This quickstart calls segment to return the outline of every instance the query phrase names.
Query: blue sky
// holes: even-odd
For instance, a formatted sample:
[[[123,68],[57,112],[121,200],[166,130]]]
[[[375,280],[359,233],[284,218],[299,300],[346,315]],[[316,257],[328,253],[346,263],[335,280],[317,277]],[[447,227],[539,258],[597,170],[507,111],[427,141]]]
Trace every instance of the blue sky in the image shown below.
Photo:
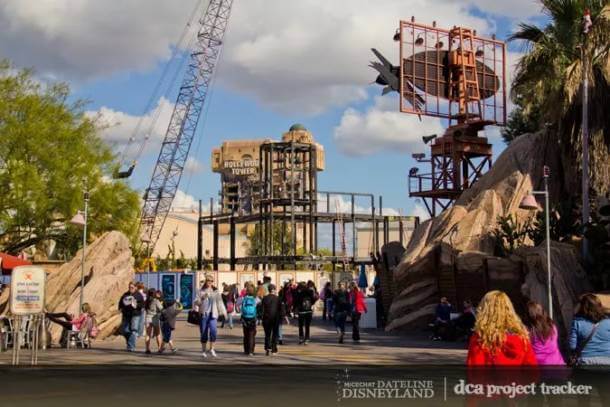
[[[408,19],[415,13],[418,21],[429,25],[436,18],[441,26],[452,24],[472,26],[484,35],[495,34],[503,40],[519,21],[540,20],[540,7],[530,0],[516,0],[507,5],[503,0],[455,1],[391,0],[374,2],[309,0],[298,2],[271,0],[235,0],[217,80],[191,151],[191,164],[181,183],[180,204],[188,205],[197,199],[207,200],[219,191],[219,176],[210,172],[210,152],[225,140],[268,137],[277,139],[296,121],[305,125],[326,149],[326,169],[319,177],[320,190],[370,192],[384,197],[384,205],[409,214],[422,214],[422,208],[407,196],[407,171],[415,164],[410,157],[414,150],[424,151],[419,138],[440,123],[425,117],[421,123],[400,113],[391,96],[379,99],[381,88],[367,84],[375,78],[375,72],[366,66],[373,57],[368,48],[375,46],[391,57],[398,54],[392,36],[399,19]],[[165,0],[106,2],[84,1],[76,10],[63,0],[44,0],[37,3],[10,1],[0,6],[0,22],[7,29],[0,42],[0,55],[10,58],[18,66],[33,66],[41,77],[67,81],[73,87],[74,97],[90,100],[87,110],[93,114],[101,112],[104,122],[111,125],[103,135],[120,150],[145,106],[193,6],[199,0]],[[130,181],[131,185],[142,191],[147,185],[173,101],[172,92],[165,102],[165,115],[161,114],[157,131]],[[504,147],[495,130],[489,133],[496,156]],[[516,44],[510,44],[509,65],[514,64],[521,48]],[[356,119],[363,127],[349,126],[348,118]]]

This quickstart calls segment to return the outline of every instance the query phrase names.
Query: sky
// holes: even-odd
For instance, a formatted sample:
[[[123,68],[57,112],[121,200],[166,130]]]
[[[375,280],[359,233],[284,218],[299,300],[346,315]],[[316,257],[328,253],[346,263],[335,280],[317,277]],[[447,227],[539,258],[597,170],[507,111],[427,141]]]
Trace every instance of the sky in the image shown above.
[[[539,4],[531,0],[311,0],[235,0],[211,94],[208,98],[174,206],[188,207],[217,196],[220,188],[219,175],[210,171],[210,151],[226,140],[280,137],[294,123],[302,123],[326,149],[326,170],[319,175],[318,184],[321,190],[364,192],[383,196],[384,206],[404,215],[427,216],[421,203],[408,197],[407,172],[416,164],[411,157],[412,153],[426,151],[420,137],[442,131],[444,124],[439,119],[418,117],[399,112],[397,96],[381,96],[381,88],[371,84],[377,75],[368,65],[373,58],[370,48],[375,47],[397,63],[399,46],[391,39],[400,19],[409,20],[413,14],[417,22],[445,27],[460,25],[476,29],[479,35],[506,39],[521,21],[543,22]],[[194,9],[200,14],[208,2],[204,0],[6,0],[0,3],[0,25],[4,28],[0,40],[0,58],[8,58],[18,67],[32,67],[41,81],[64,81],[71,85],[74,99],[87,99],[87,113],[105,127],[100,135],[113,146],[118,157],[133,155],[125,146],[141,118],[143,130],[150,127],[150,136],[129,184],[142,192],[147,187],[170,116],[181,74],[176,68],[176,81],[166,80],[158,93],[154,92],[165,66],[178,67],[196,22],[187,30],[186,41],[179,40]],[[508,80],[522,49],[521,45],[510,43],[508,49]],[[496,127],[487,130],[496,157],[504,147]],[[140,146],[146,132],[141,131],[131,146]],[[172,79],[174,70],[165,77]]]

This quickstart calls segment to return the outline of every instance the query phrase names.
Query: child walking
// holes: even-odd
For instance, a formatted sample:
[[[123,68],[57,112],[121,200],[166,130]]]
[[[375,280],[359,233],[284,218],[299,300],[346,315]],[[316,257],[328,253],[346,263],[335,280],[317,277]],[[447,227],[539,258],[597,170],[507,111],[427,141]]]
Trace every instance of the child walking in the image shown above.
[[[177,349],[174,344],[171,338],[173,329],[175,330],[176,319],[184,307],[178,301],[170,300],[165,301],[163,312],[161,310],[161,329],[163,341],[158,353],[163,353],[167,345],[172,353],[176,353]]]

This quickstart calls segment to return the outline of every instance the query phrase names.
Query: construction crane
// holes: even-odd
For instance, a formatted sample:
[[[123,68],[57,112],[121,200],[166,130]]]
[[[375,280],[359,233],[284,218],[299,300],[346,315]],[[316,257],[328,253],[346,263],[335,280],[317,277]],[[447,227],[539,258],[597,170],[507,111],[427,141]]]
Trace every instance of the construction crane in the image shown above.
[[[233,0],[210,0],[205,12],[199,21],[200,25],[193,45],[185,75],[181,84],[171,117],[149,185],[144,194],[144,201],[140,222],[140,238],[142,243],[147,245],[148,254],[154,249],[177,191],[190,149],[212,80],[222,47],[224,37],[231,11]]]

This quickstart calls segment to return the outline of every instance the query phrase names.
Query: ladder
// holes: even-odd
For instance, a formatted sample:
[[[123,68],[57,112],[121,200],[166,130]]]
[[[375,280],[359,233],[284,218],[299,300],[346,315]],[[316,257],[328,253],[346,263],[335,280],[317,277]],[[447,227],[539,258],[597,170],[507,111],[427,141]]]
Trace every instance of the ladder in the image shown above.
[[[474,34],[472,29],[460,27],[454,27],[449,33],[449,51],[450,83],[451,94],[450,95],[450,120],[456,118],[459,123],[463,123],[468,122],[472,119],[480,119],[482,116],[476,57],[473,42]],[[457,102],[459,113],[455,116],[451,116],[451,104]],[[454,42],[459,46],[454,50],[452,49]]]

